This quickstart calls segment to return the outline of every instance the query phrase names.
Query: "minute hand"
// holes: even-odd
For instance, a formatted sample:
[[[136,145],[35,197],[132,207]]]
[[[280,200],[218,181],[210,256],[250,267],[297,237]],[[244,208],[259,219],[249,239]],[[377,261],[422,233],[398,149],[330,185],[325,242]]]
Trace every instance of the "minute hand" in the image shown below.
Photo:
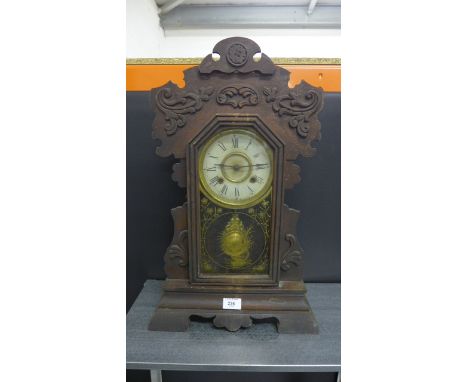
[[[270,164],[266,163],[264,164],[256,164],[250,165],[238,166],[242,168],[243,167],[254,167],[267,166]]]

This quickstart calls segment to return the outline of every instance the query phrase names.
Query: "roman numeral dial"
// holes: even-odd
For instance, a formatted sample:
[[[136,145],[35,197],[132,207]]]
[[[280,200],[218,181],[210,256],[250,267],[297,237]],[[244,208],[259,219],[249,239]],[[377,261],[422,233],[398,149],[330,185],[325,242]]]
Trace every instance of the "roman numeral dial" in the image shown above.
[[[235,129],[223,131],[211,137],[202,147],[199,155],[198,170],[202,191],[215,202],[233,208],[245,208],[256,203],[260,199],[270,190],[273,176],[273,152],[268,143],[259,135],[251,130]]]

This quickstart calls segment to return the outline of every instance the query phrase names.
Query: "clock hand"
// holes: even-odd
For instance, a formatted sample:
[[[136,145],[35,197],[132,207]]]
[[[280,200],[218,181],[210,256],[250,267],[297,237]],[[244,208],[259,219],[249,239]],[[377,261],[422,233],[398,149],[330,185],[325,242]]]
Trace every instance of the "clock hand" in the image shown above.
[[[216,166],[225,167],[238,169],[241,168],[247,167],[251,167],[252,166],[247,166],[233,165],[217,164],[214,165]]]
[[[217,164],[214,165],[222,167],[227,167],[234,168],[234,167],[238,168],[253,167],[263,166],[267,166],[270,164],[266,163],[265,164],[261,164],[245,165],[240,166],[238,165],[233,165]]]
[[[267,164],[257,164],[249,165],[239,166],[240,168],[247,167],[256,167],[263,166],[267,166],[270,164],[265,163]]]

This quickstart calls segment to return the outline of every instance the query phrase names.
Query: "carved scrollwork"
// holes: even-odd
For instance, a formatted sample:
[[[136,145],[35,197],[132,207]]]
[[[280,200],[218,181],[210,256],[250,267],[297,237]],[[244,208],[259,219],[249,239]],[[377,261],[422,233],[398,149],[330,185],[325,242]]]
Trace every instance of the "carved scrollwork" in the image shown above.
[[[167,249],[164,256],[164,262],[165,264],[164,269],[168,278],[173,279],[186,279],[188,276],[188,265],[189,261],[188,250],[188,237],[187,214],[187,203],[182,204],[184,205],[172,209],[171,212],[174,224],[174,233],[171,244]]]
[[[167,122],[165,129],[167,136],[177,133],[177,128],[182,128],[186,123],[186,114],[194,114],[202,108],[203,102],[207,102],[215,90],[211,87],[201,87],[197,90],[191,91],[181,91],[178,87],[171,83],[169,85],[157,91],[154,100],[159,109],[164,113]]]
[[[188,260],[187,251],[184,243],[187,239],[188,231],[184,230],[179,233],[177,242],[170,245],[167,250],[166,254],[167,258],[173,260],[177,260],[178,265],[185,268],[188,264]]]
[[[273,102],[273,109],[280,116],[286,115],[289,116],[289,127],[296,129],[298,135],[303,138],[306,138],[310,130],[309,121],[319,110],[321,106],[322,100],[321,94],[312,87],[303,81],[297,86],[288,92],[288,94],[278,95],[278,89],[275,87],[264,87],[263,92],[267,103]]]
[[[284,271],[288,271],[292,265],[298,266],[302,259],[302,251],[296,247],[296,238],[293,234],[287,233],[289,234],[284,235],[289,242],[289,249],[285,253],[282,259],[281,264],[281,269]]]
[[[225,87],[218,92],[216,99],[217,103],[222,105],[227,104],[231,105],[234,108],[241,108],[244,106],[254,106],[258,104],[258,95],[256,91],[250,87],[246,86],[238,85],[232,85]]]

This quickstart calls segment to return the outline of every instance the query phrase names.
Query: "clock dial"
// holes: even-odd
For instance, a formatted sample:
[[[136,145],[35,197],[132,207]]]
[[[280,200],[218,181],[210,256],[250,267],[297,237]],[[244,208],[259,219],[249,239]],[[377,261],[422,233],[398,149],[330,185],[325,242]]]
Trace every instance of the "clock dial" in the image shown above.
[[[225,131],[215,136],[206,143],[202,149],[199,161],[199,174],[202,187],[208,197],[222,204],[232,207],[243,208],[254,204],[270,190],[273,171],[272,150],[266,142],[258,135],[248,130],[238,129]]]

